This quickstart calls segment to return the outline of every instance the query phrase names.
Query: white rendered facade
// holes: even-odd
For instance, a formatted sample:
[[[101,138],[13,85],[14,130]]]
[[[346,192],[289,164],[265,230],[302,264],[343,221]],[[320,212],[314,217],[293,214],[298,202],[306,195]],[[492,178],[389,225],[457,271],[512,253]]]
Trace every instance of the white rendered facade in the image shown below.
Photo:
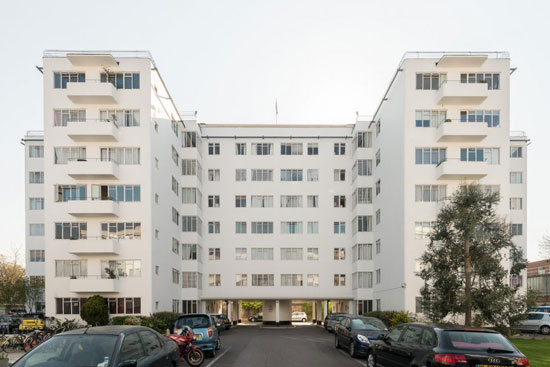
[[[461,182],[473,181],[499,188],[502,198],[499,213],[515,224],[522,224],[521,233],[513,239],[526,250],[526,137],[509,137],[509,59],[500,54],[463,56],[430,54],[426,57],[405,57],[374,118],[346,125],[295,125],[201,124],[193,114],[180,117],[150,56],[119,53],[47,53],[44,58],[44,157],[45,185],[46,313],[53,316],[76,311],[80,299],[98,293],[110,299],[112,314],[148,313],[170,310],[181,312],[200,310],[217,313],[220,301],[226,301],[230,317],[239,318],[236,300],[264,300],[264,321],[288,321],[291,300],[315,300],[314,318],[321,319],[322,301],[332,300],[333,311],[361,312],[374,309],[415,311],[421,282],[414,274],[427,239],[421,238],[441,206],[440,198],[451,194]],[[484,72],[498,83],[460,83],[461,74]],[[417,148],[435,148],[426,155],[443,161],[416,165]],[[429,73],[430,90],[416,90],[416,73]],[[474,149],[474,161],[461,161],[461,149]],[[482,122],[460,122],[461,116],[476,116],[480,110]],[[523,147],[520,158],[510,158],[510,145]],[[511,172],[522,172],[521,184],[510,184]],[[102,73],[114,74],[113,84],[99,82]],[[106,148],[132,148],[117,156]],[[433,81],[432,74],[445,74],[447,82]],[[418,201],[427,189],[429,202]],[[63,87],[63,77],[75,80]],[[61,73],[57,89],[55,73]],[[104,270],[110,266],[116,274]]]

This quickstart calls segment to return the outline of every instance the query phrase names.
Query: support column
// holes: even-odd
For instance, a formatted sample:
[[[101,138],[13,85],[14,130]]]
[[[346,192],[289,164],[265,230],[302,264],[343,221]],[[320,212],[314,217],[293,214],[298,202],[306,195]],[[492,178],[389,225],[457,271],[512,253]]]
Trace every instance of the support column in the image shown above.
[[[354,314],[356,313],[355,306],[355,301],[353,300],[349,300],[348,303],[348,313],[350,314]]]
[[[325,302],[324,300],[323,307],[323,312],[324,310],[323,318],[327,316],[328,314],[328,302],[329,302],[327,299]]]
[[[206,301],[201,301],[200,304],[201,311],[202,313],[206,313],[207,312],[206,307]]]
[[[275,303],[275,321],[277,326],[278,326],[280,322],[279,305],[279,300],[276,300]]]
[[[232,322],[232,305],[233,301],[229,301],[227,304],[227,316],[230,322],[231,320]]]

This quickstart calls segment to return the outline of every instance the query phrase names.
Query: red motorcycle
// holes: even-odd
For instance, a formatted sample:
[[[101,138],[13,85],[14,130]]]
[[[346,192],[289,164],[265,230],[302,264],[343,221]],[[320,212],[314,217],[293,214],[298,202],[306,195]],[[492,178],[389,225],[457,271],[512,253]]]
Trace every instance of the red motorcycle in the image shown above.
[[[198,347],[192,345],[192,341],[195,340],[194,333],[189,327],[185,327],[181,330],[181,334],[169,334],[168,337],[172,340],[178,345],[179,353],[179,357],[180,361],[185,360],[189,365],[193,367],[197,367],[201,365],[204,361],[204,352]]]

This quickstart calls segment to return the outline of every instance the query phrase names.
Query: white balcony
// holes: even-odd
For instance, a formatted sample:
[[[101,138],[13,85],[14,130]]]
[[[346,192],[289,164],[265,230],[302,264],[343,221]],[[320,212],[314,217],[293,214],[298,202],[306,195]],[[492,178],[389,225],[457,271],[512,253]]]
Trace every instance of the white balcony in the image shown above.
[[[67,134],[74,142],[114,142],[118,141],[118,127],[115,122],[99,120],[88,120],[84,121],[67,121]]]
[[[113,279],[108,279],[97,276],[85,276],[69,280],[69,292],[82,293],[119,293],[119,281],[117,278]]]
[[[474,162],[462,161],[458,159],[447,159],[437,165],[436,170],[437,178],[440,180],[477,180],[487,176],[488,166],[487,162]]]
[[[444,54],[436,64],[438,68],[478,68],[482,66],[488,58],[488,54]]]
[[[69,247],[68,252],[72,254],[78,255],[101,254],[118,255],[120,251],[119,246],[119,239],[103,239],[100,237],[88,237],[87,239],[71,240],[67,243]]]
[[[119,169],[118,165],[114,160],[91,158],[84,158],[86,159],[68,160],[67,165],[68,175],[76,179],[117,179],[119,174]]]
[[[469,122],[452,121],[448,122],[443,122],[437,127],[436,136],[438,142],[480,142],[488,136],[489,129],[486,122]]]
[[[437,103],[441,105],[457,104],[474,105],[482,103],[488,96],[488,83],[462,83],[459,81],[451,81],[447,80],[442,83],[437,93]]]
[[[67,58],[73,66],[78,67],[106,67],[104,68],[118,67],[118,65],[112,54],[88,53],[68,53]]]
[[[66,89],[68,98],[74,103],[79,104],[116,104],[118,94],[117,90],[112,83],[105,82],[101,82],[98,80],[87,80],[81,83],[75,82],[69,82]]]
[[[106,217],[104,216],[119,217],[119,206],[118,202],[111,200],[72,200],[70,201],[63,202],[63,205],[66,205],[68,214],[77,217]]]

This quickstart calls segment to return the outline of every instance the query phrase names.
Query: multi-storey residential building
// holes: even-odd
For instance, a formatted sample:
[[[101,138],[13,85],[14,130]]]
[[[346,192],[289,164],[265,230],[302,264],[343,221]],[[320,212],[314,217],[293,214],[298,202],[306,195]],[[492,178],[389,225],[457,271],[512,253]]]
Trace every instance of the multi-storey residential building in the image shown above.
[[[358,118],[354,124],[308,125],[203,124],[197,121],[196,113],[180,115],[150,55],[100,52],[46,52],[44,59],[44,158],[45,184],[46,314],[77,314],[84,298],[95,293],[107,297],[111,314],[148,314],[159,310],[217,312],[223,306],[233,320],[240,316],[239,300],[263,300],[265,321],[282,322],[290,320],[291,301],[314,301],[314,318],[319,319],[326,313],[329,299],[333,311],[361,312],[384,309],[421,311],[417,303],[422,283],[416,275],[431,226],[443,202],[462,182],[478,182],[488,190],[499,190],[502,200],[498,212],[510,222],[515,241],[525,250],[526,218],[526,149],[528,141],[524,134],[509,135],[509,59],[506,53],[452,53],[406,54],[373,118]]]

